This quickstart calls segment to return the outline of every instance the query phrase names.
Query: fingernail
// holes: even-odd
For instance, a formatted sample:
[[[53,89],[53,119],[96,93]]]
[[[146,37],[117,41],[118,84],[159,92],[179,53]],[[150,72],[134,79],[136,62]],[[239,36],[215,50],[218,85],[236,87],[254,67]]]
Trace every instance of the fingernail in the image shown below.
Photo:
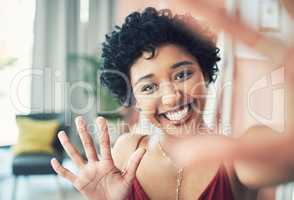
[[[144,148],[140,147],[140,149],[139,147],[137,151],[140,152],[145,153],[147,151],[146,148]]]
[[[51,159],[51,163],[58,161],[57,160],[55,157]]]
[[[98,117],[97,120],[98,127],[98,131],[103,131],[104,130],[106,126],[105,123],[105,119],[102,117]]]
[[[62,136],[66,134],[65,133],[64,131],[59,131],[58,134],[58,136]]]
[[[97,116],[97,121],[98,123],[102,123],[104,120],[104,118],[100,116],[98,118]]]
[[[67,134],[63,131],[59,131],[57,136],[59,139],[60,140],[64,139],[66,135]]]
[[[83,125],[83,123],[84,121],[82,116],[78,116],[77,118],[76,116],[75,122],[79,125]]]

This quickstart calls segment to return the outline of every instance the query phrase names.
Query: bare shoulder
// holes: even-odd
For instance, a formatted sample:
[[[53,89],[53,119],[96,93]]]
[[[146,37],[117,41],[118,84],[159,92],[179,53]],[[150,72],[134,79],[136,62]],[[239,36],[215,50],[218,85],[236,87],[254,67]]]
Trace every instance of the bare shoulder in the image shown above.
[[[140,138],[145,135],[133,133],[126,133],[128,134],[124,134],[118,138],[112,150],[112,154],[115,165],[120,169],[122,169],[131,155],[135,150],[137,144]]]

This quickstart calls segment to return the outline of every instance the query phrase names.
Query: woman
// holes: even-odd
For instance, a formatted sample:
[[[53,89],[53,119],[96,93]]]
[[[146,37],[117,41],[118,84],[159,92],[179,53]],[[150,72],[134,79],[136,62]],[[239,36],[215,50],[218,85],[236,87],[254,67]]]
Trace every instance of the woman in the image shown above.
[[[87,130],[85,121],[80,117],[76,120],[79,132],[88,160],[83,160],[76,148],[70,143],[65,133],[59,133],[59,138],[69,156],[80,169],[79,173],[76,175],[61,166],[56,159],[52,159],[52,166],[59,175],[69,180],[87,199],[94,200],[130,199],[134,200],[161,199],[256,199],[256,190],[262,183],[279,177],[270,177],[265,173],[261,173],[264,177],[258,176],[258,165],[252,166],[245,162],[216,161],[191,163],[183,166],[176,162],[175,155],[173,148],[180,140],[204,133],[198,128],[203,126],[202,113],[205,102],[206,86],[215,80],[217,69],[218,54],[219,50],[213,42],[213,38],[194,21],[188,16],[184,17],[174,16],[167,10],[159,11],[152,8],[146,8],[142,13],[134,12],[127,17],[124,24],[106,37],[106,41],[103,46],[104,70],[102,81],[119,100],[127,106],[134,106],[154,125],[160,128],[163,133],[153,149],[148,145],[152,139],[143,133],[136,134],[130,133],[120,137],[111,152],[107,127],[105,119],[100,117],[96,120],[101,130],[100,141],[101,156],[97,156],[93,142]],[[186,23],[196,23],[197,30],[190,31]],[[206,152],[200,152],[203,156]]]

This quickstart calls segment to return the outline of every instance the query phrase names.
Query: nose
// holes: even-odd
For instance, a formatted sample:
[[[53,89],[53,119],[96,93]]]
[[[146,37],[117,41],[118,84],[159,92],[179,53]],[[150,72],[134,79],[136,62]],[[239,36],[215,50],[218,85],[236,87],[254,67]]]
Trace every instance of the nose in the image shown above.
[[[163,88],[162,94],[161,101],[164,106],[168,106],[171,107],[176,106],[180,99],[181,94],[180,93],[177,88],[176,88],[171,84],[166,84]]]

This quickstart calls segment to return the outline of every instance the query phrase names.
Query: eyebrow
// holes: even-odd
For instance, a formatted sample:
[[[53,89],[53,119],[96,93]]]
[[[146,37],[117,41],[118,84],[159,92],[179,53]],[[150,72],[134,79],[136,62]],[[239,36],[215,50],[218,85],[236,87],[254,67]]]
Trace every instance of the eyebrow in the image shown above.
[[[194,64],[193,62],[189,61],[183,61],[176,63],[171,66],[172,69],[175,69],[186,65],[190,65]],[[135,85],[141,81],[145,79],[148,79],[153,77],[155,75],[153,74],[148,74],[146,75],[145,75],[141,77],[136,81]]]
[[[175,68],[181,67],[186,65],[190,65],[195,64],[193,62],[189,61],[183,61],[176,63],[171,66],[172,69],[177,69]]]

